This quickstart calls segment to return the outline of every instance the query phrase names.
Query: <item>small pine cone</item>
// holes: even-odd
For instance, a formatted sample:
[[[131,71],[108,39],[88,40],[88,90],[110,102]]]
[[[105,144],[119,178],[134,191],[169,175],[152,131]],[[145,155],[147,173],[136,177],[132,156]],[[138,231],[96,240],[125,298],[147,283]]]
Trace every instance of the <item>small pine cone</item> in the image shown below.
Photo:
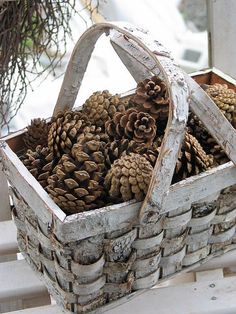
[[[77,142],[77,138],[79,134],[83,133],[85,127],[90,125],[87,118],[80,112],[76,111],[67,111],[65,112],[59,112],[55,118],[53,118],[51,126],[49,131],[48,138],[48,146],[53,154],[58,157],[61,157],[65,153],[70,153],[73,145]]]
[[[192,135],[196,137],[196,138],[199,142],[206,153],[212,155],[214,159],[214,165],[221,164],[228,162],[229,160],[227,156],[223,150],[213,137],[208,132],[201,121],[199,120],[197,116],[192,113],[190,113],[188,121],[188,132]]]
[[[157,129],[154,118],[151,117],[148,113],[140,112],[133,108],[131,108],[126,111],[117,113],[114,115],[113,119],[106,122],[105,127],[108,134],[113,138],[118,139],[125,138],[133,140],[138,143],[145,143],[149,146],[151,144],[156,135],[156,129]]]
[[[199,142],[203,148],[206,153],[209,154],[211,149],[211,147],[210,142],[214,141],[215,142],[211,135],[210,134],[206,129],[203,124],[196,115],[191,112],[190,113],[188,119],[187,125],[188,129],[188,133],[189,133],[195,137]]]
[[[202,85],[203,88],[206,92],[212,99],[222,112],[225,116],[231,123],[235,123],[235,116],[236,98],[236,94],[234,90],[233,89],[229,89],[227,85],[225,84],[220,84],[216,83],[212,85]]]
[[[47,123],[45,119],[37,118],[31,120],[31,125],[27,126],[27,130],[23,137],[24,142],[26,146],[26,148],[33,150],[39,145],[45,146],[47,145],[47,141],[49,129],[49,123]]]
[[[147,160],[148,160],[154,169],[156,162],[156,161],[158,157],[160,150],[160,146],[155,145],[155,144],[150,147],[147,148],[146,146],[140,146],[135,149],[135,153],[137,153],[141,155]]]
[[[119,140],[115,140],[106,144],[104,153],[105,157],[105,161],[108,169],[109,168],[110,168],[114,161],[119,158],[124,154],[127,154],[135,151],[135,150],[138,146],[138,145],[135,141],[122,138],[124,139]]]
[[[53,159],[53,155],[50,151],[48,147],[43,147],[39,144],[34,151],[30,150],[30,149],[22,156],[20,156],[21,161],[42,186],[44,189],[47,185],[47,181],[48,177],[52,174],[52,171],[57,161]]]
[[[104,157],[102,151],[102,145],[97,136],[90,133],[87,133],[80,136],[77,143],[72,146],[71,155],[65,154],[62,156],[57,166],[54,168],[53,175],[49,177],[47,191],[58,206],[67,214],[76,213],[92,209],[98,208],[99,206],[103,206],[104,203],[100,200],[104,194],[103,181],[105,172]]]
[[[196,175],[210,168],[213,164],[213,155],[207,155],[200,144],[195,137],[188,133],[186,133],[185,138],[180,151],[177,162],[173,179],[173,183],[179,181],[191,176]]]
[[[168,118],[169,104],[169,97],[166,85],[161,79],[156,76],[154,76],[149,79],[145,79],[144,81],[138,83],[136,91],[134,96],[130,100],[135,106],[138,110],[149,113],[153,118],[161,120]]]
[[[214,161],[215,165],[220,165],[228,162],[229,160],[229,159],[222,148],[221,147],[221,146],[214,141],[214,145],[210,145],[212,146],[210,151],[213,157],[214,157]]]
[[[139,201],[143,200],[147,192],[152,175],[153,168],[149,162],[145,158],[138,154],[132,153],[129,155],[125,155],[114,161],[114,162],[107,174],[105,178],[105,186],[108,191],[110,196],[115,198],[119,198],[124,201],[135,199]]]
[[[91,123],[97,126],[102,127],[106,124],[105,123],[108,119],[112,119],[115,113],[124,111],[128,108],[128,104],[129,105],[127,101],[122,101],[120,97],[117,95],[112,95],[106,90],[101,92],[99,91],[94,93],[88,98],[83,106],[82,112],[86,115]]]

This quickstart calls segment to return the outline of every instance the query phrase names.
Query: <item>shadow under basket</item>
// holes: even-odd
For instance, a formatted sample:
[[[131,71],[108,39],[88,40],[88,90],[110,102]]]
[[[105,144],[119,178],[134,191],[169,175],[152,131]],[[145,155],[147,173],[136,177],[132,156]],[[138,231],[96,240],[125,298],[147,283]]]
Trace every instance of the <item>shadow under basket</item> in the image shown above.
[[[131,293],[134,297],[138,290],[152,287],[159,282],[170,278],[181,272],[185,272],[198,266],[214,257],[236,248],[235,226],[236,218],[236,170],[232,161],[170,186],[169,191],[163,203],[162,213],[143,224],[139,223],[138,218],[142,204],[132,201],[86,212],[67,216],[61,211],[21,162],[16,154],[22,147],[22,141],[23,131],[4,138],[1,144],[1,153],[3,169],[8,179],[10,186],[10,193],[14,205],[13,210],[13,215],[17,230],[17,237],[20,250],[27,261],[44,282],[53,298],[69,312],[82,313],[102,307],[103,310],[126,300]],[[194,74],[193,78],[199,83],[211,83],[218,82],[227,84],[235,89],[234,81],[218,71],[213,69]]]

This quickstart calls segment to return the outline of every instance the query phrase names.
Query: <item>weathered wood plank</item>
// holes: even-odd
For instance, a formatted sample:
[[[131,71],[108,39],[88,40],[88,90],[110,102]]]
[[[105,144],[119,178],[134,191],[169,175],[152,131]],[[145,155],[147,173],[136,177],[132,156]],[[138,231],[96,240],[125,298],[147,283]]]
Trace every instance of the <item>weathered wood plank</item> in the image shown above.
[[[92,313],[103,313],[105,308],[107,313],[117,314],[124,313],[134,313],[141,314],[145,313],[154,314],[167,314],[171,313],[180,314],[187,314],[191,313],[196,314],[216,313],[223,314],[234,314],[236,310],[236,302],[235,295],[236,283],[234,275],[233,277],[220,279],[210,278],[211,279],[197,282],[190,282],[182,283],[181,278],[172,285],[163,287],[162,285],[159,285],[154,288],[139,294],[136,298],[129,300],[129,297],[126,297],[126,303],[122,304],[117,303],[108,309],[107,307],[95,311]],[[50,305],[37,308],[33,308],[10,313],[27,314],[48,314],[60,314],[65,313],[61,308],[55,305]],[[170,295],[172,300],[170,303]]]
[[[0,264],[0,276],[1,280],[0,291],[0,313],[8,311],[19,310],[26,306],[31,307],[40,305],[45,305],[50,303],[50,298],[48,294],[47,290],[36,275],[30,268],[24,260],[19,261],[7,262]]]
[[[47,306],[42,306],[37,308],[33,308],[17,311],[4,313],[7,314],[62,314],[66,312],[63,312],[61,308],[55,305],[49,305]]]
[[[0,256],[12,254],[14,254],[18,252],[17,237],[17,231],[13,221],[2,221],[4,222],[0,222]]]
[[[22,299],[27,299],[41,295],[48,295],[47,291],[45,287],[33,271],[23,259],[19,261],[13,261],[0,264],[1,285],[0,286],[0,302],[11,300]]]
[[[129,302],[107,311],[106,314],[118,314],[122,313],[137,314],[141,314],[145,313],[152,314],[167,314],[171,313],[178,314],[199,314],[214,313],[224,314],[228,313],[232,314],[236,312],[236,298],[235,300],[236,282],[234,277],[232,278],[225,278],[221,280],[208,281],[202,282],[190,283],[162,288],[151,289],[151,290],[145,292]]]
[[[236,250],[232,250],[232,251],[226,253],[213,259],[202,265],[196,268],[195,271],[199,271],[212,270],[219,268],[227,268],[236,267]]]

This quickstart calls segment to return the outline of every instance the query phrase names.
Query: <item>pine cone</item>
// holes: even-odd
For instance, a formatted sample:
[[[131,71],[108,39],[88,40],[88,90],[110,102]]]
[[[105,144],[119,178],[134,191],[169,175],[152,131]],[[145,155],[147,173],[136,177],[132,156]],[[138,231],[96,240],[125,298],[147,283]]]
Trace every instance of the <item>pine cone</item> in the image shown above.
[[[105,157],[105,161],[108,169],[109,168],[110,168],[114,161],[119,158],[124,154],[127,154],[131,152],[134,152],[138,145],[135,141],[122,138],[124,139],[119,140],[115,140],[106,144],[104,153]]]
[[[211,145],[209,145],[212,140],[214,140],[207,130],[206,129],[203,124],[196,115],[191,112],[190,111],[187,124],[188,128],[188,133],[189,133],[195,137],[199,142],[203,148],[206,153],[208,154],[210,153]]]
[[[150,145],[155,137],[156,133],[156,128],[155,121],[148,113],[140,112],[133,108],[131,108],[124,112],[116,113],[113,118],[113,119],[106,122],[105,127],[107,132],[112,138],[119,139],[123,138],[131,139],[138,143],[145,143],[148,145]]]
[[[143,81],[138,83],[136,91],[134,96],[130,100],[135,106],[138,110],[149,113],[153,118],[161,120],[168,118],[169,104],[169,97],[166,85],[161,79],[154,75],[151,79],[146,79]]]
[[[62,156],[58,164],[54,169],[53,174],[48,180],[49,185],[48,185],[47,190],[57,205],[67,214],[77,213],[83,211],[97,208],[104,204],[101,200],[103,193],[103,180],[105,172],[104,157],[102,152],[103,148],[103,145],[98,136],[91,133],[80,134],[80,136],[77,143],[72,146],[71,155],[65,154]]]
[[[152,176],[153,168],[149,162],[145,158],[138,154],[132,153],[129,155],[125,155],[114,161],[114,162],[107,174],[105,178],[105,186],[109,192],[110,197],[119,198],[124,201],[127,201],[135,198],[135,199],[139,201],[143,200],[147,192],[150,181]]]
[[[118,95],[116,95],[112,96],[107,90],[100,92],[99,91],[94,93],[88,98],[83,106],[82,112],[86,115],[91,123],[95,125],[100,127],[105,125],[105,123],[108,119],[112,119],[115,113],[124,111],[128,108],[128,104],[129,105],[127,101],[122,101]]]
[[[65,112],[59,112],[55,118],[54,118],[49,131],[48,140],[48,146],[55,156],[60,157],[65,153],[70,153],[73,145],[77,142],[77,138],[79,134],[83,133],[85,127],[90,125],[87,118],[80,112],[76,111],[67,111]]]
[[[53,155],[50,151],[48,147],[43,147],[39,144],[34,151],[30,150],[30,149],[22,156],[20,156],[20,158],[23,163],[26,167],[42,186],[44,189],[47,185],[47,181],[48,177],[52,174],[52,171],[57,161],[53,159]]]
[[[206,129],[203,124],[199,119],[197,116],[192,113],[189,114],[188,125],[188,132],[195,137],[199,142],[206,153],[209,154],[213,155],[214,159],[214,164],[216,165],[225,163],[229,161],[228,157],[220,146],[216,141],[210,134]]]
[[[180,151],[177,162],[173,179],[173,183],[179,181],[191,176],[196,175],[203,171],[207,170],[209,168],[213,165],[213,155],[207,155],[200,144],[195,137],[188,133],[186,133],[185,138]]]
[[[160,150],[160,145],[156,145],[154,143],[151,147],[141,146],[140,146],[135,149],[135,153],[137,153],[141,155],[148,161],[149,161],[153,168],[155,167],[156,161],[158,157]]]
[[[211,143],[211,147],[210,152],[213,156],[214,158],[214,164],[216,165],[220,165],[228,162],[229,160],[229,159],[225,153],[224,151],[219,144],[218,145],[214,139],[213,138],[213,143]]]
[[[23,137],[24,142],[27,148],[34,150],[38,144],[39,145],[45,146],[47,145],[47,141],[49,128],[49,123],[47,123],[45,119],[37,118],[31,120],[31,125],[27,126],[27,130]]]
[[[203,88],[206,92],[212,99],[222,112],[225,116],[231,123],[235,124],[235,120],[236,95],[235,91],[233,89],[229,89],[227,85],[225,84],[220,84],[216,83],[212,85],[202,85]]]

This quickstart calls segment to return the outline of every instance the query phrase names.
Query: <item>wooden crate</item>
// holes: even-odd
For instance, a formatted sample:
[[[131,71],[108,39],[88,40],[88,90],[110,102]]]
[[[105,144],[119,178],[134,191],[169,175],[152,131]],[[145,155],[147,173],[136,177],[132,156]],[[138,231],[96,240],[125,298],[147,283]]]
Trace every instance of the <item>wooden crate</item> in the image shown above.
[[[220,166],[172,185],[171,181],[179,149],[184,135],[188,114],[188,106],[199,117],[233,162],[236,162],[236,132],[214,104],[197,83],[175,65],[169,54],[158,42],[150,40],[143,31],[131,26],[120,27],[109,23],[94,25],[84,33],[75,47],[67,70],[54,113],[69,107],[73,107],[80,85],[96,40],[103,32],[108,33],[112,29],[119,33],[119,43],[127,56],[125,63],[134,70],[133,61],[136,61],[136,78],[153,75],[160,75],[168,84],[171,101],[168,125],[159,156],[153,174],[148,193],[143,203],[132,201],[68,216],[58,207],[24,166],[14,152],[22,148],[22,132],[10,136],[1,141],[1,154],[3,169],[11,186],[10,190],[14,205],[13,214],[17,230],[18,245],[28,263],[41,277],[46,284],[49,291],[60,305],[71,312],[80,313],[92,310],[130,294],[137,295],[135,291],[150,288],[158,282],[194,268],[214,257],[236,248],[235,237],[236,200],[235,196],[236,170],[232,161]],[[210,71],[195,75],[195,79],[209,82],[212,78],[227,81],[226,76]],[[196,207],[204,213],[199,217],[194,217],[193,212]],[[216,224],[221,226],[221,232],[216,232]]]

